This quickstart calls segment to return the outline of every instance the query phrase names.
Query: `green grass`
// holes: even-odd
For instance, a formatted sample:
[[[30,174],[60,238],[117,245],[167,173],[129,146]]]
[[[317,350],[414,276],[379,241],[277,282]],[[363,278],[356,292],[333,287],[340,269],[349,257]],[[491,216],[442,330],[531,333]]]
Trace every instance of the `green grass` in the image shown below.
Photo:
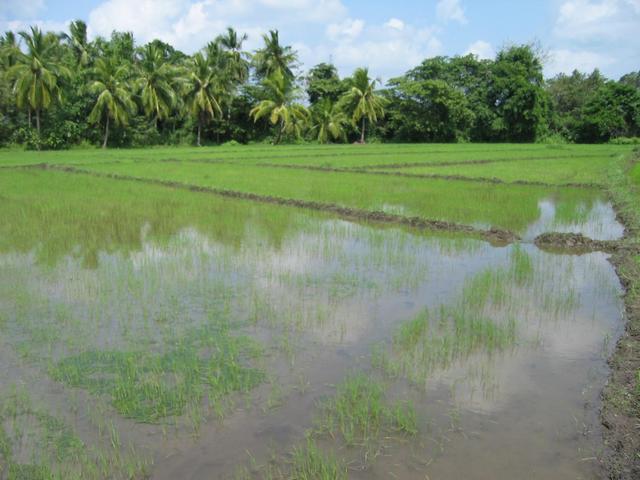
[[[81,258],[87,267],[96,267],[98,252],[124,252],[137,251],[142,247],[141,228],[148,228],[148,235],[158,241],[169,239],[185,228],[195,228],[213,240],[236,248],[251,234],[260,234],[262,241],[269,245],[281,245],[286,237],[305,223],[300,216],[292,215],[288,209],[188,192],[171,190],[155,186],[144,186],[134,182],[117,182],[50,171],[6,171],[0,173],[0,196],[3,211],[0,217],[0,252],[35,252],[39,262],[51,265],[70,252]]]
[[[90,171],[106,174],[114,173],[143,178],[180,182],[192,185],[281,197],[291,199],[329,203],[373,211],[392,213],[487,227],[491,226],[523,233],[540,215],[538,204],[542,199],[553,199],[559,208],[567,212],[573,211],[576,219],[600,197],[597,192],[585,189],[561,189],[526,186],[512,186],[485,184],[476,182],[457,182],[372,175],[279,169],[245,166],[186,163],[155,163],[147,162],[132,164],[108,164],[91,166]]]
[[[423,175],[448,175],[474,178],[497,179],[507,182],[527,181],[554,184],[585,184],[604,185],[607,174],[611,166],[612,158],[604,155],[600,157],[576,157],[557,159],[507,162],[499,162],[487,164],[480,164],[403,168],[398,171],[405,173]]]
[[[534,157],[570,157],[584,155],[609,155],[630,150],[630,146],[602,145],[547,145],[515,144],[371,144],[367,145],[288,145],[284,146],[256,145],[229,147],[158,147],[142,149],[86,149],[54,152],[50,151],[41,152],[0,149],[0,166],[36,164],[40,163],[63,164],[95,163],[117,161],[133,162],[137,161],[178,159],[185,160],[218,160],[252,164],[259,163],[292,164],[331,167],[354,167],[419,162],[424,163],[497,159],[516,160]]]
[[[634,167],[633,166],[629,174],[632,181],[635,185],[636,187],[640,188],[640,163],[636,163]]]

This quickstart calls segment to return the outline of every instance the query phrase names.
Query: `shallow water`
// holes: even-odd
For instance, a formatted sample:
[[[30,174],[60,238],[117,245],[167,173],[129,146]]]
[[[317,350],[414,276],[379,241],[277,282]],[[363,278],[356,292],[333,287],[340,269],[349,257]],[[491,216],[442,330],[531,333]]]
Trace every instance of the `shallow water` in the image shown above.
[[[419,433],[415,436],[389,435],[379,440],[376,455],[364,461],[361,449],[345,446],[340,438],[318,437],[319,445],[348,462],[350,478],[523,478],[597,478],[599,456],[603,448],[598,417],[599,393],[607,376],[606,358],[622,327],[620,285],[610,264],[601,252],[579,256],[548,254],[529,244],[496,248],[481,241],[358,224],[290,209],[217,199],[205,194],[188,194],[189,209],[168,190],[148,186],[149,196],[140,196],[140,212],[124,209],[115,217],[78,205],[87,219],[86,229],[42,234],[45,219],[36,211],[24,210],[24,225],[6,224],[0,231],[0,358],[6,367],[0,374],[0,394],[9,394],[16,385],[41,409],[65,420],[85,443],[110,456],[127,453],[133,444],[138,457],[149,460],[152,478],[262,478],[271,464],[286,466],[290,448],[304,443],[305,431],[314,425],[320,400],[334,394],[335,386],[350,372],[362,370],[385,380],[390,399],[410,399],[417,409]],[[224,410],[222,420],[204,399],[202,410],[189,405],[184,414],[152,425],[119,414],[109,398],[53,379],[51,372],[58,362],[89,351],[166,353],[201,327],[221,323],[258,341],[264,350],[255,363],[267,373],[262,383],[245,393],[226,396],[236,401]],[[479,342],[425,364],[408,361],[389,378],[372,359],[372,352],[383,352],[392,360],[406,359],[415,352],[395,348],[392,339],[400,327],[426,309],[433,315],[442,308],[482,314],[500,327],[513,323],[514,336],[498,349]],[[599,203],[593,234],[616,235],[611,209]],[[26,464],[46,457],[37,445],[22,441],[14,457]],[[529,237],[553,223],[550,204],[541,202],[542,222],[530,227]],[[158,224],[151,213],[159,208],[182,212]],[[433,339],[447,335],[449,316],[442,322],[433,321]],[[23,417],[17,417],[26,429],[40,435]],[[487,295],[472,297],[474,284]],[[117,199],[120,186],[110,193]]]

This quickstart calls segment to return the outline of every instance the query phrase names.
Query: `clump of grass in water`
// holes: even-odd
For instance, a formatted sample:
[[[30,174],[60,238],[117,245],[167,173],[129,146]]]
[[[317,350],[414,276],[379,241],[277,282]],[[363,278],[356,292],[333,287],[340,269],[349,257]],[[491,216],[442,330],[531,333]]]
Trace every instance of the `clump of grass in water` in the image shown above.
[[[410,435],[417,434],[417,423],[415,411],[412,405],[399,403],[391,406],[386,403],[384,386],[361,373],[349,375],[342,383],[337,386],[335,396],[322,404],[321,408],[322,412],[316,432],[320,434],[328,433],[333,437],[340,434],[348,445],[366,445],[378,439],[383,432],[397,432]]]
[[[395,376],[404,376],[420,385],[435,368],[445,368],[455,361],[478,351],[491,352],[505,348],[515,342],[516,334],[516,322],[512,319],[502,324],[497,323],[490,319],[461,308],[451,308],[441,307],[433,318],[433,313],[426,309],[410,320],[401,325],[394,337],[391,351],[388,355],[384,349],[374,350],[373,361],[374,365],[381,368],[388,374]]]
[[[332,455],[328,455],[322,452],[313,440],[309,439],[305,447],[294,447],[292,454],[291,466],[288,478],[298,480],[347,480],[348,478],[346,466]]]
[[[52,377],[71,386],[86,389],[95,394],[106,394],[110,396],[112,404],[122,415],[144,422],[157,422],[167,417],[183,415],[187,405],[198,404],[207,392],[210,403],[220,402],[223,397],[233,392],[247,392],[262,382],[266,376],[262,370],[246,365],[248,359],[256,358],[262,350],[252,339],[244,336],[232,336],[226,327],[219,328],[203,327],[180,341],[166,353],[106,351],[90,351],[61,360],[51,371]]]
[[[33,405],[27,391],[14,388],[11,393],[0,397],[0,478],[10,480],[78,480],[110,478],[146,478],[148,474],[148,462],[138,457],[133,447],[128,455],[117,449],[89,449],[77,435],[73,429],[61,419],[40,408]]]

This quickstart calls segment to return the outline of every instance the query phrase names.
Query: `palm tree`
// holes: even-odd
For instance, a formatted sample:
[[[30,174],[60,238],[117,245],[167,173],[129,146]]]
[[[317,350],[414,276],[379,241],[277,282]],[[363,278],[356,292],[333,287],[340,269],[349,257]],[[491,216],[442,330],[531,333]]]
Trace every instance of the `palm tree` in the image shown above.
[[[135,83],[140,93],[143,108],[147,116],[154,118],[156,126],[159,120],[167,119],[178,99],[174,87],[176,83],[177,71],[170,63],[166,62],[160,48],[154,44],[147,44],[142,50],[137,67],[139,77]]]
[[[365,143],[365,134],[366,120],[373,123],[384,116],[384,99],[375,93],[375,87],[378,80],[370,80],[367,68],[357,68],[350,80],[351,88],[346,92],[341,100],[344,104],[347,110],[351,113],[352,120],[355,126],[361,121],[361,132],[360,143]]]
[[[7,31],[4,36],[0,37],[0,62],[1,70],[7,71],[10,68],[16,64],[21,53],[19,47],[16,35],[11,31]]]
[[[197,145],[201,147],[201,131],[207,119],[213,119],[217,116],[222,116],[219,99],[221,95],[220,87],[216,72],[212,67],[207,58],[201,53],[196,53],[193,57],[189,69],[189,73],[186,85],[185,99],[191,115],[196,119],[198,124],[197,137]]]
[[[53,55],[58,43],[57,37],[53,35],[44,35],[38,27],[31,27],[31,33],[23,32],[18,33],[24,41],[27,48],[27,54],[19,53],[17,63],[8,70],[10,78],[15,79],[13,88],[18,108],[27,106],[30,114],[35,110],[37,131],[40,135],[40,116],[42,111],[48,109],[54,101],[62,101],[62,90],[59,83],[62,78],[68,78],[72,75],[69,70],[58,62]]]
[[[313,110],[314,124],[311,131],[317,131],[317,139],[319,143],[328,143],[330,139],[337,140],[345,140],[345,132],[344,128],[348,122],[347,116],[336,103],[326,98],[317,103]]]
[[[297,60],[297,53],[289,46],[281,46],[279,40],[279,34],[278,30],[271,30],[268,35],[264,33],[263,38],[265,45],[262,49],[258,49],[255,53],[254,58],[254,62],[257,76],[260,78],[270,77],[276,70],[280,70],[285,78],[290,79],[295,78],[291,67]]]
[[[215,40],[219,45],[227,54],[228,59],[227,63],[227,67],[234,81],[239,84],[243,83],[247,80],[249,71],[248,54],[242,51],[242,45],[248,38],[247,34],[239,35],[232,27],[228,27],[226,33],[218,36]]]
[[[303,126],[307,121],[309,117],[309,111],[302,105],[295,103],[297,92],[293,85],[293,81],[285,76],[280,70],[276,70],[273,74],[264,80],[263,83],[271,99],[262,101],[250,111],[250,115],[256,123],[260,118],[268,116],[272,125],[279,125],[277,138],[274,143],[278,144],[284,134],[292,133],[299,137]]]
[[[104,121],[105,126],[103,143],[102,147],[106,149],[109,137],[110,119],[117,126],[126,126],[130,116],[136,113],[136,105],[132,98],[131,91],[127,82],[129,75],[129,67],[125,64],[118,64],[113,58],[105,59],[96,59],[96,64],[93,73],[95,80],[89,85],[89,92],[97,96],[96,102],[88,118],[90,123],[98,124]]]
[[[71,21],[69,27],[70,35],[63,34],[73,53],[77,66],[87,66],[90,62],[90,56],[87,35],[87,24],[81,20]]]

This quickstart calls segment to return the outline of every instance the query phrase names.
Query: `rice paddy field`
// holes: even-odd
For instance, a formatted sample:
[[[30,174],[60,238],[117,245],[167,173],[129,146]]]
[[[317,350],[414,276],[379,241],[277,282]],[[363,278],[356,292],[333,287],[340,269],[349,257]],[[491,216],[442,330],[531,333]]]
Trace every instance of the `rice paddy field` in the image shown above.
[[[602,477],[608,451],[600,416],[603,389],[611,373],[608,362],[626,326],[624,288],[610,255],[631,239],[610,193],[611,173],[634,158],[631,147],[611,145],[463,145],[260,146],[52,152],[0,151],[0,479],[145,479],[593,479]],[[538,237],[550,233],[581,240],[542,249]],[[640,164],[625,177],[640,186]]]

